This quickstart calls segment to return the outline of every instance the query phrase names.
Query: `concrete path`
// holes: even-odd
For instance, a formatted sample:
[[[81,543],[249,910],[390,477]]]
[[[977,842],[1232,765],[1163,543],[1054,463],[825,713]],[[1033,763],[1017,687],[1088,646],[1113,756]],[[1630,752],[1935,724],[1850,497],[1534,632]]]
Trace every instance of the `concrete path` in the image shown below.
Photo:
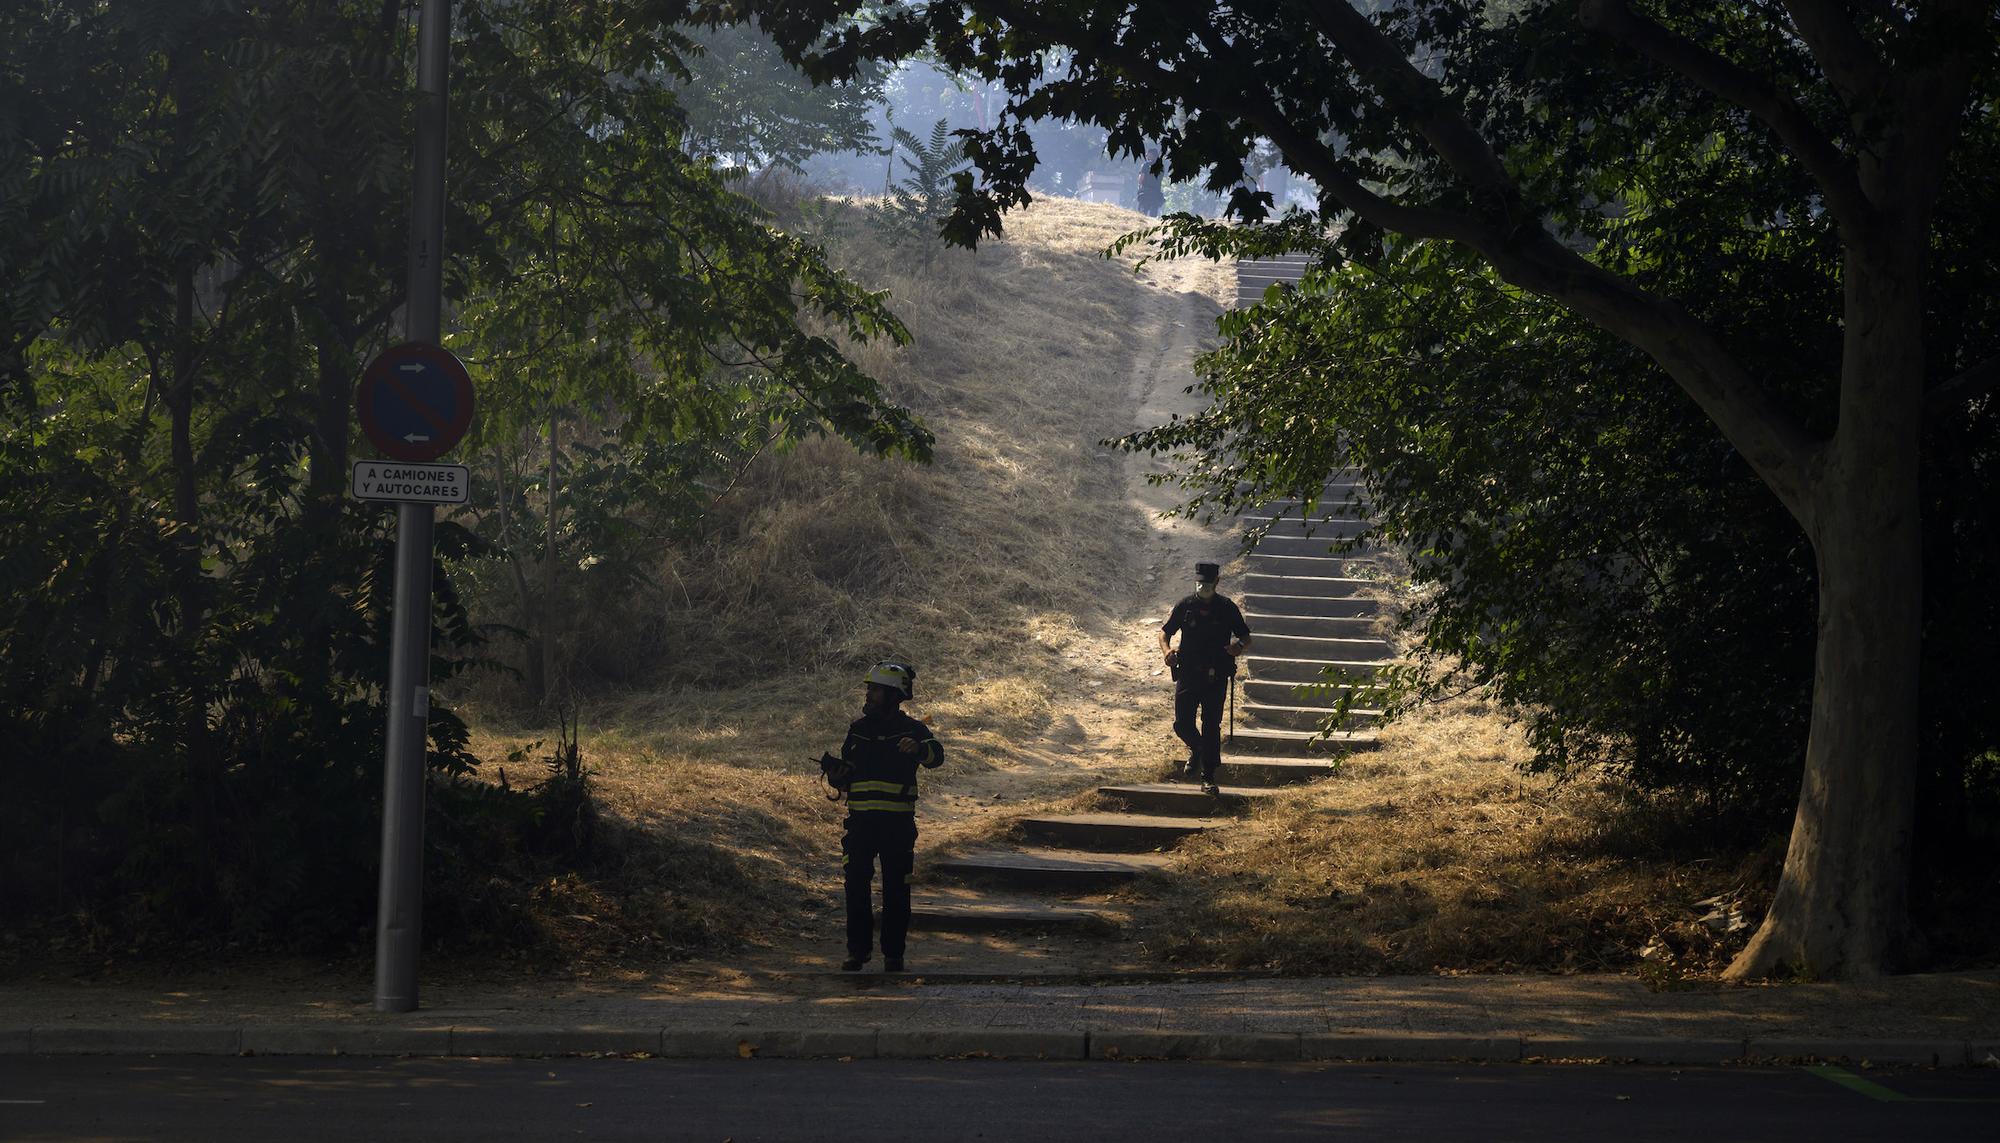
[[[1651,991],[1636,979],[1614,976],[1443,977],[1036,980],[965,982],[921,976],[813,974],[604,987],[567,983],[467,986],[429,983],[422,1011],[395,1017],[372,1012],[363,983],[312,990],[213,984],[141,988],[12,983],[0,988],[0,1054],[646,1055],[899,1058],[975,1055],[1057,1059],[1602,1059],[1681,1064],[1801,1058],[1954,1066],[2000,1066],[2000,972],[1897,977],[1868,984]]]

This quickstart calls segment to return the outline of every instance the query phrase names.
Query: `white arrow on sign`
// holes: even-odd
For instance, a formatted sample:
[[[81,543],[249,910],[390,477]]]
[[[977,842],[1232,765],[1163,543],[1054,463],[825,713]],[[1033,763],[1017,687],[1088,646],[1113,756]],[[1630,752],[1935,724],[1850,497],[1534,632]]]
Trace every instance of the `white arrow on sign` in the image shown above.
[[[427,435],[420,435],[411,433],[406,435],[402,438],[409,443],[413,443],[421,441],[428,442],[431,438]]]
[[[399,371],[410,373],[419,373],[423,372],[425,367],[422,363],[405,363],[398,366]]]

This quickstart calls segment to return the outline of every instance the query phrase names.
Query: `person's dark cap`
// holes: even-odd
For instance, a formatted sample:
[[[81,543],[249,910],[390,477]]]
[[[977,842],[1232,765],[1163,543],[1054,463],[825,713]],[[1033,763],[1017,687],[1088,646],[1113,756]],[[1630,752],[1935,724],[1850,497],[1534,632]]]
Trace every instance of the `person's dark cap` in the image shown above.
[[[1211,562],[1199,562],[1194,565],[1197,581],[1213,581],[1219,579],[1220,569],[1218,564]]]

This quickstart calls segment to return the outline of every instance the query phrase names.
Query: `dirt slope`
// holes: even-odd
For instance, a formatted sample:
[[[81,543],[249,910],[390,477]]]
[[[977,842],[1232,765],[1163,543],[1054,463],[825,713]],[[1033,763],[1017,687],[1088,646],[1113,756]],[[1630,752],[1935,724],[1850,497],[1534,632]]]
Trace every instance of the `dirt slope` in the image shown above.
[[[893,654],[921,666],[916,714],[931,721],[948,749],[948,765],[924,776],[919,858],[1000,835],[1023,813],[1087,805],[1099,783],[1158,777],[1182,751],[1169,732],[1170,686],[1156,659],[1154,630],[1198,559],[1232,560],[1232,533],[1159,518],[1174,494],[1146,483],[1151,460],[1120,455],[1097,442],[1194,408],[1192,366],[1234,285],[1230,268],[1197,261],[1134,268],[1101,252],[1144,218],[1112,208],[1055,200],[1009,218],[1007,240],[934,256],[878,245],[853,213],[826,233],[857,277],[886,289],[917,341],[902,351],[864,346],[857,356],[937,432],[934,466],[880,463],[823,441],[759,463],[725,499],[704,542],[663,553],[658,620],[686,651],[652,688],[586,698],[583,743],[605,814],[608,845],[598,866],[532,887],[537,967],[680,985],[742,971],[824,970],[840,957],[839,817],[807,759],[835,745],[858,708],[864,665]],[[1612,785],[1582,780],[1559,786],[1516,771],[1527,750],[1504,716],[1473,699],[1385,729],[1380,749],[1336,780],[1278,798],[1242,825],[1183,847],[1169,877],[1143,881],[1115,897],[1134,924],[1123,941],[921,936],[922,964],[983,971],[1118,967],[1364,972],[1627,969],[1671,979],[1708,973],[1728,952],[1728,917],[1758,905],[1759,854],[1720,854],[1672,815],[1633,816]],[[540,732],[488,711],[475,744],[495,758]]]
[[[759,464],[716,514],[727,523],[706,547],[663,554],[663,579],[681,591],[660,601],[734,677],[678,679],[655,689],[585,698],[582,742],[621,855],[615,869],[546,886],[543,925],[554,944],[606,966],[756,950],[760,962],[836,951],[838,808],[824,801],[805,759],[833,746],[857,710],[863,665],[892,653],[920,664],[917,715],[931,720],[949,750],[950,765],[925,779],[921,816],[924,851],[994,832],[1027,808],[1062,801],[1113,777],[1152,776],[1180,747],[1167,731],[1170,698],[1151,635],[1197,558],[1230,559],[1232,536],[1157,517],[1173,493],[1145,484],[1151,461],[1108,450],[1099,441],[1193,408],[1191,361],[1213,338],[1214,319],[1234,289],[1231,268],[1201,261],[1134,267],[1101,252],[1145,218],[1110,207],[1053,200],[1009,218],[1006,240],[923,259],[875,244],[864,228],[849,228],[836,247],[862,280],[884,287],[917,340],[903,351],[862,346],[856,356],[937,432],[937,462],[928,468],[859,458],[842,446],[820,442]],[[475,744],[489,759],[551,733],[489,710],[475,725]]]

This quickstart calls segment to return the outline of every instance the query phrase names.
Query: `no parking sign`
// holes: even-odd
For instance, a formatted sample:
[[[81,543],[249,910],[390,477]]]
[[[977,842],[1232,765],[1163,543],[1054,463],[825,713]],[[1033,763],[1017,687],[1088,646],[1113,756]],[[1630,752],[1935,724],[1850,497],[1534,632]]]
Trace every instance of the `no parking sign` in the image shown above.
[[[413,463],[430,462],[445,454],[461,440],[472,418],[474,401],[471,380],[463,364],[446,349],[422,342],[409,342],[384,350],[365,370],[356,397],[357,417],[368,440],[388,459]]]

